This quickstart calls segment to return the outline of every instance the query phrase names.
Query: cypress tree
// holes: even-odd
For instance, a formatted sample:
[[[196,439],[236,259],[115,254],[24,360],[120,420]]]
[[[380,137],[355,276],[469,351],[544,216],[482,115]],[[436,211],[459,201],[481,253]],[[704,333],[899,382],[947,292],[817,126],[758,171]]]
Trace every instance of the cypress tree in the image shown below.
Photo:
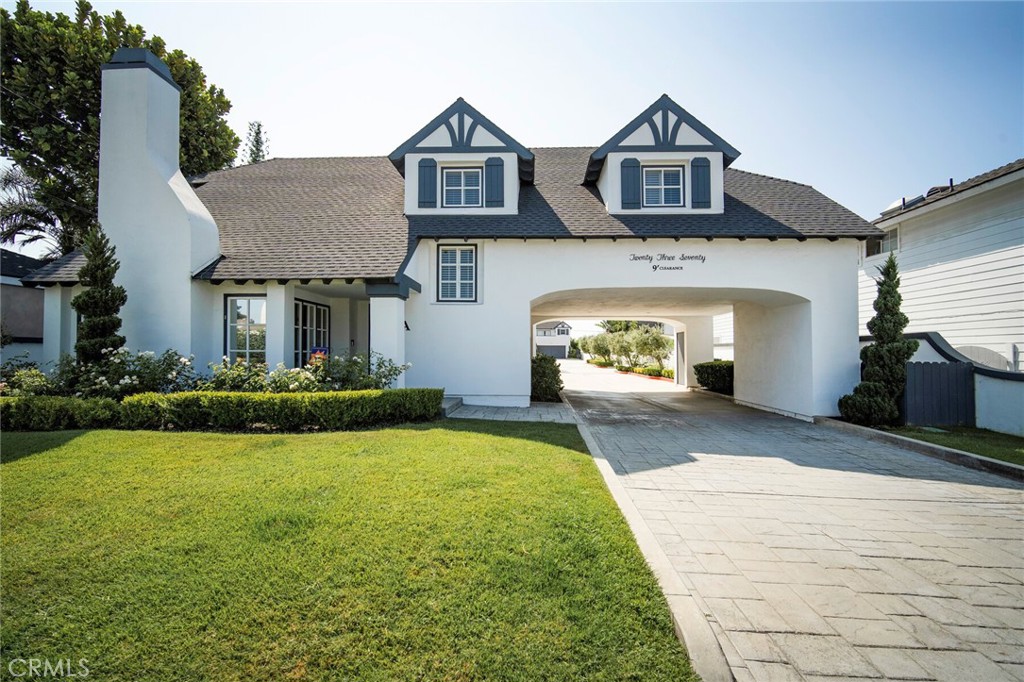
[[[87,288],[72,299],[71,305],[81,317],[75,348],[79,364],[90,364],[103,361],[107,356],[102,352],[106,349],[117,350],[124,346],[125,338],[117,333],[123,324],[118,313],[128,298],[124,287],[113,284],[120,264],[115,257],[115,249],[98,226],[87,232],[82,249],[87,262],[79,271],[79,282]]]
[[[910,319],[901,311],[902,297],[899,292],[900,281],[898,267],[894,256],[891,252],[884,265],[879,268],[880,277],[876,279],[877,293],[873,306],[876,314],[866,325],[873,338],[873,343],[861,349],[860,357],[863,364],[862,381],[853,392],[839,399],[839,410],[843,417],[852,422],[865,425],[887,425],[896,422],[899,416],[899,400],[906,386],[906,364],[917,350],[919,341],[903,338],[903,332]]]

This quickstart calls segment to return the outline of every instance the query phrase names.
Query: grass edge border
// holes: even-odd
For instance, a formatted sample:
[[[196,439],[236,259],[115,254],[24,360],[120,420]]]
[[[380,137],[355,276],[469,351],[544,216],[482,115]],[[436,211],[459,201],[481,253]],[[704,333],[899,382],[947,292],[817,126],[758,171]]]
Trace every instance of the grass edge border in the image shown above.
[[[856,434],[873,441],[885,443],[964,467],[988,472],[1015,480],[1024,482],[1024,467],[1005,461],[940,445],[845,422],[829,417],[815,416],[814,423],[838,430]]]

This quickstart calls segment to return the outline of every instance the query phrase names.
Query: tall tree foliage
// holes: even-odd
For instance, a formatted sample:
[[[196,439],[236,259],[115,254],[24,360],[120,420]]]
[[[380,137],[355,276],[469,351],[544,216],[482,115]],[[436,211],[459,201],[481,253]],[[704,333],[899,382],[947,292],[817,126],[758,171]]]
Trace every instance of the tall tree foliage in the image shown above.
[[[602,320],[595,325],[608,333],[626,332],[637,328],[639,322],[632,320]]]
[[[61,242],[69,236],[62,230],[57,216],[36,199],[37,183],[20,168],[16,166],[11,166],[0,172],[0,242],[7,244],[13,243],[19,238],[24,243],[45,242],[50,248],[50,255],[58,255],[74,248],[73,244]]]
[[[98,226],[87,232],[82,249],[87,263],[79,270],[79,282],[87,288],[72,299],[71,305],[81,317],[75,349],[79,363],[84,364],[100,363],[106,360],[110,352],[124,346],[125,338],[117,333],[121,327],[120,308],[128,301],[124,287],[113,284],[120,264],[115,257],[116,250]]]
[[[36,184],[35,199],[56,217],[62,234],[57,244],[63,254],[75,248],[97,221],[97,204],[101,67],[120,46],[148,48],[167,63],[175,81],[181,86],[180,165],[184,175],[193,175],[230,166],[240,141],[224,119],[231,106],[222,89],[207,84],[201,65],[180,50],[168,51],[161,37],[147,37],[142,26],[129,24],[120,10],[103,17],[84,0],[78,0],[74,17],[33,10],[27,0],[19,0],[13,14],[0,8],[0,118],[3,122],[0,152],[10,157]]]
[[[243,164],[254,164],[266,160],[269,156],[269,141],[261,121],[254,121],[249,123],[248,131],[244,147],[242,158]]]
[[[839,410],[843,417],[855,423],[875,426],[895,423],[899,415],[899,400],[906,386],[906,364],[920,346],[917,340],[903,338],[903,332],[910,319],[901,311],[902,297],[899,292],[900,281],[898,267],[894,256],[891,252],[884,265],[879,268],[880,277],[876,279],[877,295],[873,305],[876,314],[866,325],[873,338],[873,343],[862,348],[860,355],[863,364],[862,381],[851,393],[839,399]]]

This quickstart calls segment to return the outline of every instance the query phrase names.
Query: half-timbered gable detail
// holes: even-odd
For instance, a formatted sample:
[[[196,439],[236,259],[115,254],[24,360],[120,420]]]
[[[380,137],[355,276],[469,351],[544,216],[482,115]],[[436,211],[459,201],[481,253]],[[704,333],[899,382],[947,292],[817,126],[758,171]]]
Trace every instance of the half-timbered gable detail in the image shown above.
[[[476,215],[483,214],[518,214],[519,185],[533,183],[534,163],[533,153],[491,122],[463,99],[459,99],[388,156],[405,179],[405,215],[428,214]]]
[[[738,151],[667,96],[665,94],[593,153],[586,168],[584,184],[597,186],[609,213],[637,212],[678,214],[683,213],[722,213],[724,209],[724,193],[723,172],[739,155]]]

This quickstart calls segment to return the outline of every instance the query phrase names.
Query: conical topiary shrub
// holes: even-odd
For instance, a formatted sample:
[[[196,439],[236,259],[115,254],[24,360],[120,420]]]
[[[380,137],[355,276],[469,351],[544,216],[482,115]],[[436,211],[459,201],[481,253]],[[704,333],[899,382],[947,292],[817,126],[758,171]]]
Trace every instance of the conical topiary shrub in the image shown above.
[[[123,324],[118,312],[127,300],[126,289],[113,283],[120,264],[115,257],[115,250],[100,228],[96,227],[86,234],[82,249],[86,262],[79,271],[79,281],[86,289],[72,299],[71,305],[81,317],[75,348],[78,362],[83,365],[103,362],[111,352],[124,346],[125,338],[117,333]]]
[[[906,364],[917,350],[919,341],[903,338],[903,331],[910,320],[901,311],[902,298],[899,292],[899,272],[895,258],[891,252],[886,262],[879,270],[881,276],[876,280],[878,292],[873,306],[876,314],[866,325],[873,338],[873,343],[861,349],[860,357],[863,363],[862,381],[853,392],[840,398],[838,406],[842,417],[854,423],[872,426],[895,424],[899,416],[899,400],[906,386]]]

